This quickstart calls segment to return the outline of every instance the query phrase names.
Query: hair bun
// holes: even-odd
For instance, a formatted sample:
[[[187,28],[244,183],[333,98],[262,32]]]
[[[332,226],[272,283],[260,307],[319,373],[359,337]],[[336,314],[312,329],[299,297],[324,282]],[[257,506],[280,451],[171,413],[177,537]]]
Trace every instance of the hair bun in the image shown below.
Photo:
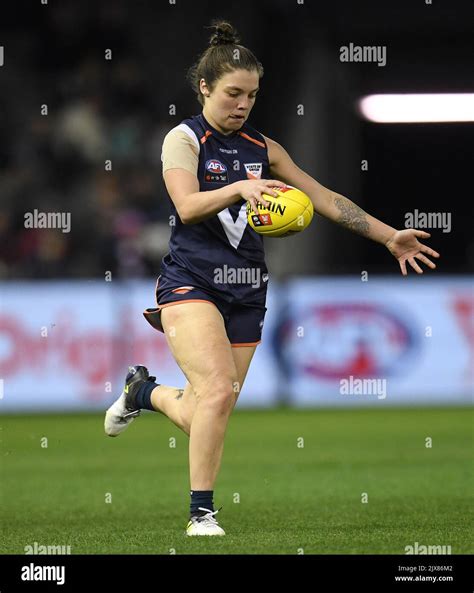
[[[233,26],[229,23],[225,21],[220,21],[213,23],[212,28],[216,29],[209,42],[210,46],[226,45],[230,44],[234,45],[238,43],[239,39],[236,31]]]

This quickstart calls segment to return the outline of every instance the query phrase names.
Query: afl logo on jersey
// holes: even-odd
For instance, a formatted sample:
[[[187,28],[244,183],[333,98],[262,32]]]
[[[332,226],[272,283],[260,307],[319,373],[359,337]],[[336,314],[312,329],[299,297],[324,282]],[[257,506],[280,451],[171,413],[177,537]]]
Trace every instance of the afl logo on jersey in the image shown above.
[[[205,181],[210,182],[228,183],[227,171],[227,167],[220,161],[216,159],[211,159],[206,161],[205,166]]]
[[[212,173],[223,173],[227,171],[227,169],[225,165],[218,160],[214,159],[212,159],[207,161],[205,166],[207,171],[211,172]]]

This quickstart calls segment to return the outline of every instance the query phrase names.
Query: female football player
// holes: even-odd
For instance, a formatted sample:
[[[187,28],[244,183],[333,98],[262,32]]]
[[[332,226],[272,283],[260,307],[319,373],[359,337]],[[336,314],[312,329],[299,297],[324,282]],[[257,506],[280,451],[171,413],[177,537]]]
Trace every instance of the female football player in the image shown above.
[[[232,25],[218,21],[208,47],[190,71],[190,78],[202,108],[201,114],[184,120],[166,135],[162,148],[163,176],[171,201],[173,223],[168,253],[163,259],[156,289],[157,308],[145,310],[144,315],[151,324],[165,334],[170,350],[187,379],[184,389],[159,385],[143,365],[130,366],[123,393],[106,412],[105,431],[109,436],[118,436],[144,408],[162,412],[189,436],[189,456],[191,501],[187,535],[225,535],[217,521],[213,503],[213,489],[220,467],[227,424],[237,399],[262,332],[268,275],[265,263],[262,237],[247,224],[246,210],[247,202],[256,214],[258,205],[267,206],[264,195],[277,196],[276,189],[291,185],[305,192],[310,198],[317,213],[385,246],[398,261],[403,275],[407,274],[407,261],[417,273],[422,273],[418,260],[433,269],[436,265],[426,256],[439,257],[438,253],[418,241],[431,235],[416,229],[397,230],[372,217],[347,198],[324,187],[295,164],[284,148],[249,125],[248,119],[256,99],[263,68],[250,50],[240,44]],[[252,282],[244,282],[241,274],[239,283],[222,282],[219,272],[232,270],[252,270]]]

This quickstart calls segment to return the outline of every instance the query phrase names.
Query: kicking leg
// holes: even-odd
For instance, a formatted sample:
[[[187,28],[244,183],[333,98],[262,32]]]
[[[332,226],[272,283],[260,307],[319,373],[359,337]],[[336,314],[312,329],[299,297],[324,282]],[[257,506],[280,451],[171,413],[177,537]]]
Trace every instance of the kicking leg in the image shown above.
[[[195,408],[190,423],[189,459],[191,492],[191,518],[187,528],[187,535],[224,535],[223,531],[214,518],[215,512],[212,505],[213,487],[220,467],[227,424],[240,390],[239,378],[231,347],[225,329],[224,321],[218,309],[210,303],[198,303],[194,302],[163,308],[161,319],[169,345],[175,359],[187,378],[193,389],[195,397]]]
[[[212,303],[183,303],[179,305],[164,308],[161,315],[162,323],[172,354],[193,388],[196,401],[190,432],[190,458],[191,490],[211,490],[220,466],[224,437],[228,419],[236,400],[235,388],[239,382],[230,344],[226,334],[223,318],[217,308]]]

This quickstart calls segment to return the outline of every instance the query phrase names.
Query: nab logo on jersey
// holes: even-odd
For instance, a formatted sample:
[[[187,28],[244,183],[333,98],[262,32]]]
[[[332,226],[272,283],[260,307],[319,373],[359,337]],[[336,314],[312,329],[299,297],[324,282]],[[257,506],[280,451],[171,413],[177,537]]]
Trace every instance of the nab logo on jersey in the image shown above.
[[[221,161],[215,159],[211,159],[205,162],[205,181],[211,182],[228,183],[227,168]]]

